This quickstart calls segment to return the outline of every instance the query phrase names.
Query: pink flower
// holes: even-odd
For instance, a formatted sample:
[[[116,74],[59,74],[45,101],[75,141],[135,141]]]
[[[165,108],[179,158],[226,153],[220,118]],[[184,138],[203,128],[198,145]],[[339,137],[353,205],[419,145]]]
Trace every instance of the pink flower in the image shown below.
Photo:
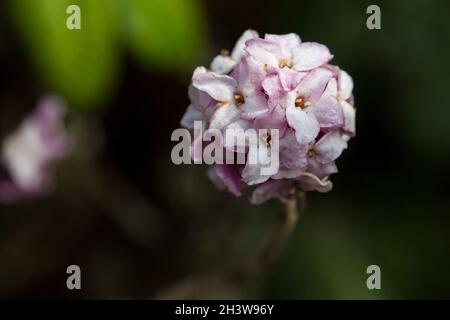
[[[247,41],[245,50],[258,61],[272,68],[278,69],[282,69],[286,67],[298,71],[308,71],[321,66],[330,61],[333,57],[326,46],[316,43],[308,42],[302,43],[298,35],[292,33],[285,35],[275,35],[267,34],[263,40],[258,38]]]
[[[353,97],[352,93],[353,87],[353,83],[352,79],[345,71],[338,68],[338,67],[329,65],[328,67],[334,74],[334,78],[330,80],[327,86],[325,94],[334,97],[340,104],[342,108],[344,116],[344,125],[343,129],[345,132],[345,138],[353,137],[356,133],[355,124],[355,109],[353,106]]]
[[[230,128],[253,129],[265,129],[264,133],[258,136],[258,145],[264,149],[270,149],[271,137],[267,130],[278,129],[279,166],[277,171],[268,175],[261,174],[261,163],[250,163],[249,154],[254,145],[246,143],[246,164],[215,164],[209,170],[209,176],[218,187],[229,191],[237,196],[241,196],[241,189],[247,186],[256,186],[250,199],[252,203],[258,204],[274,197],[287,198],[292,196],[292,190],[327,192],[331,190],[332,184],[328,177],[337,172],[336,161],[346,147],[348,140],[355,135],[355,110],[353,106],[353,81],[346,72],[328,63],[333,57],[326,46],[317,43],[301,42],[300,37],[295,34],[279,35],[266,35],[262,40],[255,31],[247,31],[239,40],[230,56],[219,56],[214,59],[210,71],[202,67],[197,68],[193,75],[189,95],[191,103],[181,122],[184,127],[192,129],[194,120],[202,121],[204,129],[218,129],[223,131]],[[225,142],[223,147],[229,149],[229,145]]]
[[[247,30],[239,39],[236,44],[230,56],[226,51],[219,55],[215,57],[211,64],[211,70],[216,73],[221,74],[227,74],[239,63],[241,59],[245,57],[247,54],[244,50],[246,41],[250,39],[257,38],[259,34],[255,31],[251,30]]]
[[[339,131],[332,131],[334,132],[329,132],[323,135],[318,141],[311,145],[308,151],[308,164],[309,172],[320,178],[323,178],[337,172],[337,168],[334,161],[342,154],[343,150],[347,148],[347,141]]]
[[[220,75],[200,67],[199,71],[195,72],[192,80],[194,88],[209,95],[215,102],[215,106],[210,118],[210,128],[222,129],[241,118],[249,120],[268,111],[265,97],[259,89],[265,74],[261,66],[255,64],[252,60],[244,59],[234,68],[232,76],[224,75]]]
[[[299,143],[310,143],[315,139],[320,130],[329,130],[338,128],[343,126],[344,120],[344,116],[342,108],[335,96],[328,92],[324,92],[327,85],[333,76],[332,72],[323,68],[317,68],[307,73],[300,73],[289,70],[281,70],[278,74],[268,77],[263,83],[263,88],[268,92],[269,100],[269,105],[281,105],[286,111],[286,116],[288,124],[295,129],[297,139]]]
[[[53,171],[54,165],[67,155],[69,147],[64,126],[62,120],[65,108],[61,100],[56,97],[47,97],[40,101],[35,111],[27,118],[23,122],[16,131],[6,138],[3,142],[1,150],[1,160],[9,175],[9,179],[0,181],[0,201],[5,202],[11,202],[28,198],[47,195],[53,189]]]

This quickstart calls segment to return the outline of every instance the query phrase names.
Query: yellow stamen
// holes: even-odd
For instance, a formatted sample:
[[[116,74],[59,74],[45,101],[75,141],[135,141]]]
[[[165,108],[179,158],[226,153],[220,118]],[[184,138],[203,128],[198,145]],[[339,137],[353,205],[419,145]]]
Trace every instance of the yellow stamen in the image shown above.
[[[292,68],[293,65],[291,60],[289,59],[282,59],[279,63],[279,68],[281,69],[285,67]]]
[[[224,100],[226,101],[218,102],[217,106],[220,107],[222,107],[230,103],[230,101],[226,100]]]
[[[305,106],[305,101],[302,97],[298,97],[295,101],[295,107],[300,108],[304,108]]]
[[[236,105],[239,106],[245,103],[245,100],[243,95],[239,93],[235,93],[234,98]]]

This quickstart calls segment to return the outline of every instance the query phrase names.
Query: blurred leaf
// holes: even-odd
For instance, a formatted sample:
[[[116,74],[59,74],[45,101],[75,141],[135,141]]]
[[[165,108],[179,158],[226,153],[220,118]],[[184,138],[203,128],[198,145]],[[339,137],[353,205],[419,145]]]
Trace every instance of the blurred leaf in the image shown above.
[[[203,39],[203,16],[197,1],[193,0],[134,0],[132,1],[127,1],[129,34],[128,36],[133,53],[143,62],[150,67],[155,67],[167,70],[173,70],[180,67],[191,67],[189,63],[201,47],[201,43]]]
[[[39,75],[43,77],[51,89],[60,92],[69,100],[70,105],[86,108],[92,108],[98,105],[112,87],[116,79],[118,64],[118,51],[116,47],[118,37],[116,8],[107,0],[12,0],[10,2],[15,19],[36,66]],[[66,21],[69,16],[66,12],[67,7],[73,4],[78,5],[81,10],[81,30],[67,30]]]

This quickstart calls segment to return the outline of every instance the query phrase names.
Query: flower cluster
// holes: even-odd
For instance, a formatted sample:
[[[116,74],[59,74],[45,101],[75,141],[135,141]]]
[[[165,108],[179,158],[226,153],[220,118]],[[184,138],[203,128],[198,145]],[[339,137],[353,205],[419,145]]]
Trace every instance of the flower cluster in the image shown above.
[[[69,147],[63,122],[64,110],[65,110],[63,102],[58,97],[46,97],[40,101],[35,111],[23,121],[19,128],[3,141],[1,151],[1,164],[6,168],[8,176],[7,178],[0,179],[0,202],[11,202],[46,195],[53,189],[53,169],[56,163],[66,156],[69,151]]]
[[[209,70],[200,66],[194,71],[189,91],[189,96],[191,103],[181,121],[182,126],[192,130],[195,121],[202,121],[205,129],[216,129],[223,130],[230,128],[279,129],[279,151],[280,165],[277,173],[270,176],[264,176],[251,165],[216,164],[209,169],[209,176],[216,185],[229,191],[237,196],[241,195],[241,189],[247,185],[256,185],[250,200],[255,205],[274,197],[288,197],[294,188],[305,191],[314,190],[324,192],[331,190],[332,186],[329,176],[337,171],[335,161],[347,146],[347,141],[355,135],[355,112],[352,93],[353,81],[347,73],[339,68],[328,63],[333,57],[326,46],[311,42],[302,42],[297,34],[275,35],[267,34],[261,39],[256,31],[248,30],[241,37],[230,54],[224,51],[213,60]],[[270,143],[270,139],[265,138],[266,143]]]

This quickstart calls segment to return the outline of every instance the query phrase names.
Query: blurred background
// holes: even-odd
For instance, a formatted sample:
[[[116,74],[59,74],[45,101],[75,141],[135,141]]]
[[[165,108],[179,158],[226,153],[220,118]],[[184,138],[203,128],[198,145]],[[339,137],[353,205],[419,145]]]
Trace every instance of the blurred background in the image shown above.
[[[258,252],[270,236],[279,208],[275,200],[257,207],[250,205],[245,197],[237,198],[216,189],[207,178],[205,166],[194,165],[174,166],[170,160],[171,136],[188,104],[187,89],[193,69],[198,65],[208,65],[221,48],[231,49],[242,32],[249,28],[265,33],[298,33],[304,41],[314,41],[326,44],[335,56],[333,62],[349,72],[355,83],[354,93],[357,110],[357,135],[338,162],[340,172],[333,177],[334,190],[327,194],[308,193],[308,205],[280,257],[270,269],[240,286],[226,286],[203,291],[202,298],[282,298],[357,299],[450,298],[450,189],[450,80],[449,3],[445,1],[375,1],[225,0],[0,0],[0,139],[4,139],[34,108],[39,97],[55,92],[68,102],[67,127],[74,150],[57,168],[57,189],[49,197],[12,204],[0,204],[0,298],[152,298],[190,275],[208,273],[233,264]],[[82,290],[69,291],[66,287],[66,267],[72,264],[80,265],[82,272]],[[81,7],[81,30],[68,31],[66,27],[66,7],[75,3]],[[368,290],[366,268],[373,263],[381,267],[382,290]],[[381,7],[381,30],[368,30],[366,9],[372,3]]]

